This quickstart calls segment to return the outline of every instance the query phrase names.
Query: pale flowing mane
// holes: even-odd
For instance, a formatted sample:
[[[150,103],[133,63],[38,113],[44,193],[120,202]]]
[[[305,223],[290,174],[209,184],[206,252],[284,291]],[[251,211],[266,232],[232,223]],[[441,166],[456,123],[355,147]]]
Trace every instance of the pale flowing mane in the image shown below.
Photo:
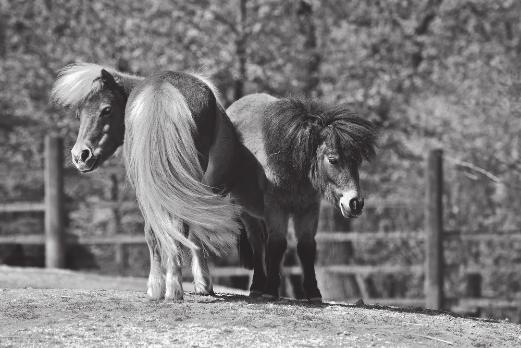
[[[64,106],[77,107],[93,95],[101,91],[103,87],[101,80],[101,71],[105,70],[110,73],[124,94],[128,95],[135,84],[143,79],[143,77],[135,75],[123,73],[112,68],[91,63],[74,63],[63,68],[60,72],[51,92],[51,99],[55,102]]]
[[[60,71],[51,93],[51,99],[55,102],[61,105],[74,107],[77,106],[83,102],[90,96],[100,91],[102,87],[100,79],[102,69],[106,70],[112,74],[117,76],[117,72],[114,69],[91,63],[76,63],[67,66]]]
[[[377,134],[376,129],[373,123],[359,116],[345,105],[341,105],[332,107],[318,102],[290,98],[279,100],[268,107],[266,116],[264,120],[263,129],[267,156],[272,163],[281,168],[285,166],[306,178],[317,155],[317,149],[320,144],[325,142],[329,146],[337,149],[341,155],[348,156],[358,162],[373,157],[375,153]]]

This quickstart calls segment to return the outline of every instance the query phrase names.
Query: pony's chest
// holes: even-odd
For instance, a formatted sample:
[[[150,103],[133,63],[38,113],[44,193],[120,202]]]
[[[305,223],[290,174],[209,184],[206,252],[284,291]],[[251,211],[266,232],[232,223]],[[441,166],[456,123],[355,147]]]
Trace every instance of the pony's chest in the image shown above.
[[[276,202],[276,204],[284,209],[289,213],[294,213],[305,210],[310,206],[315,204],[320,200],[320,196],[317,191],[313,188],[309,182],[303,182],[297,179],[293,180],[290,178],[282,178],[268,171],[266,173],[270,185],[268,189],[268,201]]]

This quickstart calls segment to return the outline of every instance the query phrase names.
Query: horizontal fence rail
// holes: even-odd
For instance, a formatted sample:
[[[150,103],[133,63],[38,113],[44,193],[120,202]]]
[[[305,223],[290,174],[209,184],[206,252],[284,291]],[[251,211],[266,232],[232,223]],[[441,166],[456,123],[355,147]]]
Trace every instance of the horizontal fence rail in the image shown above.
[[[0,213],[15,213],[36,212],[45,212],[45,203],[41,202],[15,202],[13,203],[0,203]]]
[[[424,234],[420,232],[379,232],[375,233],[365,232],[331,232],[319,232],[316,236],[317,243],[359,242],[367,242],[379,240],[425,240]],[[116,234],[109,236],[102,235],[96,236],[80,236],[82,237],[70,236],[66,236],[66,242],[70,244],[145,244],[145,240],[143,235]],[[487,233],[461,234],[454,232],[448,233],[444,233],[445,240],[457,239],[463,241],[503,241],[507,242],[514,241],[521,241],[521,231],[517,233],[498,234]],[[0,244],[44,244],[45,240],[45,236],[41,234],[36,234],[32,235],[14,235],[0,236]],[[296,245],[294,241],[290,241],[287,247],[295,247]],[[32,211],[41,211],[36,209]]]

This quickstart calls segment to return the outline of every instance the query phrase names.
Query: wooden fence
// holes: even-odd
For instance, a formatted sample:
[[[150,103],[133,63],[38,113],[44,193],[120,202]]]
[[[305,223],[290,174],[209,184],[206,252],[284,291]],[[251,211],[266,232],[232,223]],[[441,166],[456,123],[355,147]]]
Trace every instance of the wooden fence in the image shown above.
[[[447,298],[444,293],[444,271],[443,240],[478,241],[500,240],[504,236],[500,234],[483,233],[463,234],[456,231],[443,231],[442,209],[443,175],[442,161],[443,155],[441,150],[437,149],[429,152],[426,163],[426,180],[425,225],[424,231],[410,232],[379,232],[375,233],[343,232],[319,232],[316,237],[317,243],[335,243],[362,242],[380,240],[425,240],[425,265],[355,265],[335,264],[317,267],[317,273],[324,272],[338,274],[360,275],[365,276],[373,274],[402,274],[406,273],[425,274],[425,298],[368,298],[364,298],[365,303],[377,303],[385,305],[418,306],[433,309],[446,309],[451,308],[458,311],[473,312],[485,307],[519,308],[519,299],[507,300],[481,298],[481,268],[469,266],[464,271],[467,284],[467,297],[458,299]],[[45,141],[45,202],[0,204],[0,213],[25,212],[45,212],[45,235],[0,236],[0,244],[18,244],[45,245],[45,267],[57,268],[64,267],[65,248],[69,245],[114,245],[118,252],[116,257],[122,263],[121,252],[123,245],[141,245],[145,243],[143,236],[125,235],[69,237],[64,233],[63,172],[63,143],[61,139],[48,136]],[[215,278],[235,276],[251,276],[251,271],[238,267],[215,267],[212,274]],[[283,274],[290,275],[300,274],[300,267],[283,267]],[[510,240],[521,241],[521,234],[509,234]],[[290,248],[296,247],[290,243]]]
[[[45,140],[44,194],[44,202],[20,202],[16,203],[0,204],[0,213],[31,212],[44,212],[45,230],[45,236],[25,236],[21,239],[26,239],[21,243],[17,242],[17,236],[1,237],[0,244],[45,244],[45,265],[49,268],[63,268],[65,264],[64,216],[63,171],[63,141],[61,138],[48,136]]]

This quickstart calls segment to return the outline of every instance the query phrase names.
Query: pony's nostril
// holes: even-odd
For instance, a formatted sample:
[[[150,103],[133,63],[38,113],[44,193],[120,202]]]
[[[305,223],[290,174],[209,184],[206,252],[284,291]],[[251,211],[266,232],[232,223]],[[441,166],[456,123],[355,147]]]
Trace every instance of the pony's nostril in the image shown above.
[[[349,206],[353,214],[360,214],[364,206],[364,199],[362,198],[360,199],[356,198],[352,198],[349,202]]]
[[[349,206],[352,211],[356,211],[357,210],[358,202],[357,198],[354,198],[349,201]]]
[[[80,158],[82,162],[86,162],[87,161],[91,158],[92,154],[90,150],[89,149],[85,149],[84,151],[83,149],[80,155]]]

